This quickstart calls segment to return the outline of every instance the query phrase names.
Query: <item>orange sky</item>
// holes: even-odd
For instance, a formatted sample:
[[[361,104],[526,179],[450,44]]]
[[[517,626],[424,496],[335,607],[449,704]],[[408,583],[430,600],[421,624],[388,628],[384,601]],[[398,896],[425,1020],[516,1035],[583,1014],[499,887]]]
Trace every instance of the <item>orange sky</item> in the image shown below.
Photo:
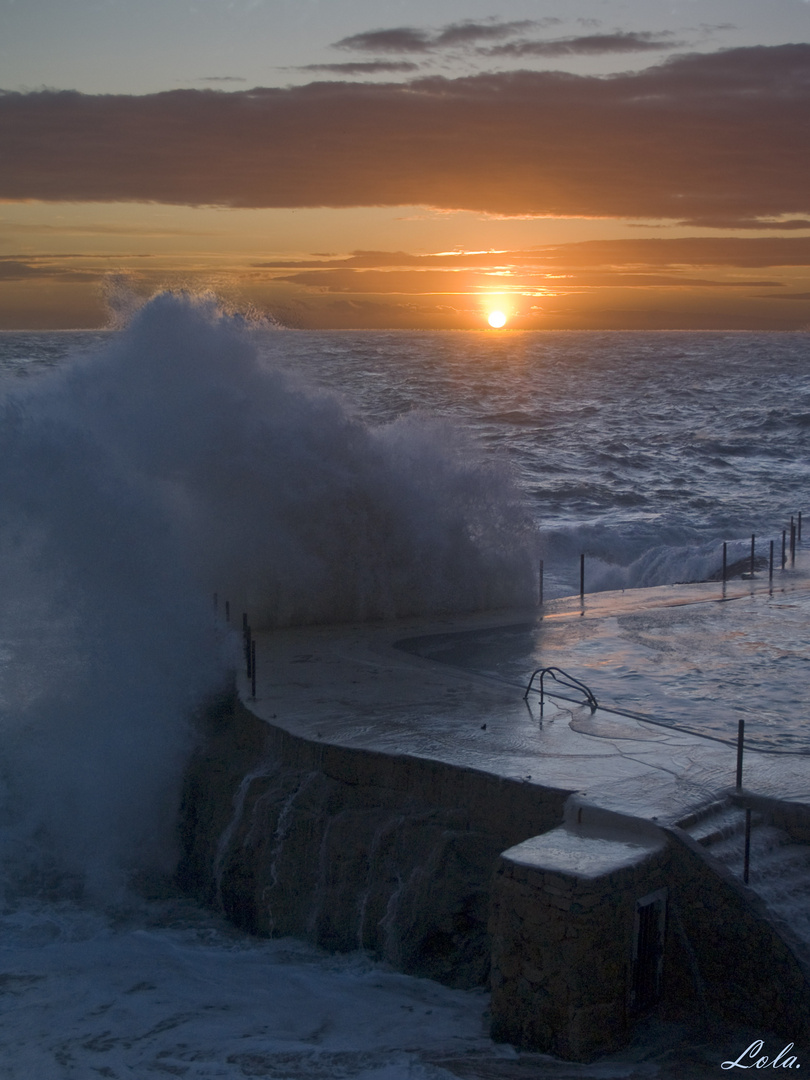
[[[144,294],[164,286],[214,289],[239,306],[252,305],[295,327],[484,328],[489,310],[503,309],[511,328],[603,328],[798,329],[810,326],[810,45],[787,45],[678,55],[640,71],[595,75],[520,70],[452,77],[433,75],[406,82],[333,82],[229,92],[188,89],[137,95],[46,91],[0,93],[0,329],[104,325],[104,275],[123,274]]]

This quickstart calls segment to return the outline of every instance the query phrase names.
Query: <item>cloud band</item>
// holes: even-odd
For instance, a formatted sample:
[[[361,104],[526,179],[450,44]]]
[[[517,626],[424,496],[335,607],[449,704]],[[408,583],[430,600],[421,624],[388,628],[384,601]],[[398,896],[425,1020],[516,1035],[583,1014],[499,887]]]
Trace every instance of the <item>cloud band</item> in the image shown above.
[[[211,90],[184,90],[137,97],[81,95],[72,91],[0,94],[0,197],[13,200],[150,201],[181,204],[274,207],[421,205],[513,215],[532,214],[644,217],[717,221],[810,213],[810,191],[806,179],[810,162],[810,45],[784,45],[680,57],[642,72],[598,78],[551,72],[499,73],[452,80],[433,77],[404,84],[332,83],[228,93]]]

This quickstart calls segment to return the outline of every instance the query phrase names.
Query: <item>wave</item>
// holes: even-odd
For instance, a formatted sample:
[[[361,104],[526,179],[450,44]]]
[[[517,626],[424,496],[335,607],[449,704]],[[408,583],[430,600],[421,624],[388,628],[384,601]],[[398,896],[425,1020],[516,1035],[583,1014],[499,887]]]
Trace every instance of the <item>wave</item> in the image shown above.
[[[375,428],[355,417],[340,398],[261,358],[252,324],[223,310],[213,298],[163,292],[132,313],[130,323],[93,352],[7,391],[0,407],[0,707],[0,851],[15,889],[69,888],[107,894],[121,888],[134,870],[169,872],[174,862],[174,824],[180,781],[194,739],[193,710],[224,684],[235,647],[212,611],[214,590],[256,627],[361,620],[512,605],[533,591],[536,539],[506,466],[475,451],[447,424],[415,415]]]

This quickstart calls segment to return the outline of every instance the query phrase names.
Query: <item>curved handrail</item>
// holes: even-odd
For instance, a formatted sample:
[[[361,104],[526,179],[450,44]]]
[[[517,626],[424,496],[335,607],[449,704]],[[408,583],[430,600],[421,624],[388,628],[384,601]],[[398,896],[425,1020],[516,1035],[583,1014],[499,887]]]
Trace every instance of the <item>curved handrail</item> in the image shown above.
[[[587,703],[594,712],[598,707],[598,702],[592,691],[581,681],[558,667],[550,666],[536,669],[531,676],[524,695],[525,701],[533,688],[534,678],[540,674],[540,701],[542,706],[544,695],[544,679],[547,674],[555,681],[572,689],[578,690],[584,694]]]

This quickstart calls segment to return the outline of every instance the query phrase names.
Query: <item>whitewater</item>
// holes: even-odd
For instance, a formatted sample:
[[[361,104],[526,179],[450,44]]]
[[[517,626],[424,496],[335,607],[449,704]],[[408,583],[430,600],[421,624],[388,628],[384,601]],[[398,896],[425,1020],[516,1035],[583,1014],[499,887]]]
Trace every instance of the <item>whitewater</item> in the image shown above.
[[[0,858],[2,862],[0,1077],[112,1076],[429,1078],[487,1074],[516,1062],[513,1050],[492,1045],[486,1034],[486,994],[456,991],[391,972],[361,954],[334,958],[298,942],[248,939],[176,894],[171,877],[178,853],[175,826],[185,765],[197,741],[197,717],[237,662],[239,642],[220,617],[224,597],[258,627],[362,620],[526,605],[536,599],[541,559],[547,597],[578,591],[580,553],[586,553],[589,590],[700,580],[718,572],[724,540],[732,561],[780,534],[805,500],[810,429],[810,334],[303,332],[225,312],[212,297],[162,294],[139,309],[119,331],[0,333]],[[617,1061],[595,1076],[643,1075]]]

